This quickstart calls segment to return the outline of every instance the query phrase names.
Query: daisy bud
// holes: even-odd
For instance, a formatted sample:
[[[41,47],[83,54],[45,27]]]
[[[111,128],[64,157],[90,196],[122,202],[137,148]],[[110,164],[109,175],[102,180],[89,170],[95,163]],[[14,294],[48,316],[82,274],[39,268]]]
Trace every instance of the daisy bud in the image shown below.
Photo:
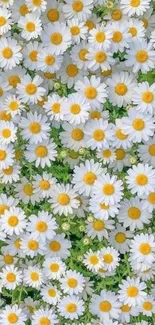
[[[113,2],[109,1],[108,0],[105,4],[107,8],[113,8],[113,4],[114,6]]]
[[[131,164],[135,164],[137,160],[136,157],[132,156],[129,158],[129,160]]]
[[[68,223],[64,223],[62,224],[62,228],[64,231],[68,231],[70,228],[70,224]]]
[[[88,222],[91,223],[92,223],[94,219],[92,215],[89,215],[87,219]]]
[[[55,82],[53,87],[55,90],[59,90],[61,87],[61,86],[59,82]]]
[[[83,239],[83,243],[85,246],[89,245],[90,241],[88,237],[86,237]]]
[[[78,261],[81,262],[82,262],[83,258],[82,254],[81,256],[80,254],[77,258]]]
[[[85,148],[80,148],[79,150],[79,154],[82,155],[84,155],[85,151]]]
[[[63,158],[67,157],[67,150],[62,150],[60,153],[60,157]]]
[[[85,226],[84,225],[80,225],[79,228],[79,229],[82,233],[85,229]]]

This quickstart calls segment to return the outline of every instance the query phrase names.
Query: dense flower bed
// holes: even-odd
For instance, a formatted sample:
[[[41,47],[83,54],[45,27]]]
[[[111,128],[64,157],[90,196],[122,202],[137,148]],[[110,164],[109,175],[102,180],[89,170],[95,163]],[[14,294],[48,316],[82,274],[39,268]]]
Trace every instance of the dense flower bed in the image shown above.
[[[149,325],[155,323],[155,214],[155,81],[155,1],[147,0],[125,0],[115,1],[93,0],[0,0],[0,207],[0,287],[1,291],[0,306],[0,324],[7,325],[77,325]]]

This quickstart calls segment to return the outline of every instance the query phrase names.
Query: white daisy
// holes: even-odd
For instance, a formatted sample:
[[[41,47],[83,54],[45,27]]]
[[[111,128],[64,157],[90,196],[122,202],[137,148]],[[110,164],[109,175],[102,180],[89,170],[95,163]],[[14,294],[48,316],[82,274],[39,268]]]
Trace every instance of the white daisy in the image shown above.
[[[155,84],[154,82],[151,86],[147,81],[145,82],[139,83],[134,89],[132,97],[132,101],[135,106],[136,104],[136,110],[140,111],[141,112],[153,114],[155,110]]]
[[[55,286],[50,283],[48,284],[47,284],[42,287],[40,292],[42,297],[42,300],[51,305],[58,305],[56,304],[60,301],[61,297],[61,294],[59,290],[58,290],[56,286]]]
[[[100,251],[100,259],[101,257],[103,264],[104,262],[104,269],[110,271],[110,272],[114,270],[119,264],[119,254],[117,250],[112,247],[108,247],[106,248],[102,248]]]
[[[139,145],[138,150],[138,154],[140,159],[143,163],[147,163],[151,165],[153,167],[155,167],[155,137],[151,138],[147,141],[143,143],[145,144]]]
[[[26,316],[22,310],[17,304],[11,305],[13,306],[6,305],[4,309],[1,309],[1,320],[0,322],[6,325],[13,325],[11,324],[20,325],[25,325],[26,320]]]
[[[123,195],[123,184],[121,180],[118,180],[116,176],[114,174],[111,178],[110,176],[107,172],[106,174],[98,177],[98,180],[95,181],[93,190],[93,194],[96,198],[96,199],[100,200],[101,203],[105,203],[106,205],[110,204],[111,205],[118,203],[121,199]]]
[[[49,174],[45,172],[41,175],[38,174],[34,176],[33,181],[34,194],[35,192],[41,200],[42,199],[47,198],[51,196],[51,192],[53,187],[56,183],[56,179]]]
[[[118,204],[110,205],[109,204],[107,205],[103,203],[99,203],[101,202],[95,199],[97,198],[94,196],[90,199],[89,208],[89,209],[93,214],[96,219],[103,220],[108,220],[109,218],[109,216],[113,218],[117,215],[119,210],[119,206]]]
[[[119,310],[120,304],[119,300],[118,302],[118,297],[113,292],[102,290],[100,294],[101,295],[93,295],[90,304],[90,310],[92,314],[99,317],[101,321],[109,321],[111,318],[118,319],[120,312],[120,308]]]
[[[33,266],[29,265],[26,267],[28,268],[23,270],[24,275],[23,277],[23,281],[26,286],[29,286],[33,288],[39,289],[44,282],[45,280],[42,271],[38,265]]]
[[[91,71],[95,71],[99,69],[104,70],[106,71],[111,69],[111,65],[113,65],[115,64],[115,60],[113,57],[112,53],[104,50],[102,49],[98,49],[97,47],[93,47],[88,49],[88,54],[86,54],[86,59],[88,60],[87,65],[89,70],[90,69]]]
[[[73,296],[64,296],[58,304],[58,310],[60,314],[61,315],[66,319],[72,319],[70,320],[77,319],[84,313],[84,305],[83,301],[76,296],[72,295]]]
[[[43,168],[47,165],[49,168],[51,165],[51,161],[53,161],[56,159],[57,153],[56,148],[56,144],[51,139],[50,141],[46,140],[46,141],[35,144],[31,144],[27,145],[27,151],[25,152],[25,156],[28,161],[31,162],[35,162],[35,166],[38,167],[39,165]]]
[[[85,278],[78,272],[77,271],[67,270],[65,274],[60,280],[60,286],[62,290],[65,294],[73,295],[73,294],[77,295],[83,291],[85,282]]]
[[[0,273],[1,283],[2,281],[2,286],[6,286],[4,287],[10,290],[14,290],[17,286],[21,284],[22,280],[22,271],[19,271],[19,269],[13,265],[9,265],[11,266],[6,266],[3,268],[2,269]]]
[[[83,21],[81,23],[77,18],[73,18],[73,19],[67,21],[67,24],[69,28],[71,33],[72,43],[75,44],[73,43],[79,44],[81,40],[86,40],[86,39],[88,28]]]
[[[28,41],[32,39],[38,38],[38,36],[40,36],[42,29],[41,25],[41,21],[36,13],[29,13],[22,17],[20,18],[18,22],[18,26],[22,29],[21,36]]]
[[[31,12],[35,12],[39,15],[46,10],[46,6],[47,4],[46,0],[27,0],[25,1],[28,8]]]
[[[38,255],[38,254],[43,255],[45,254],[45,244],[38,239],[34,239],[33,232],[32,234],[28,233],[25,233],[23,237],[21,239],[21,248],[22,254],[26,256],[30,256],[32,258]]]
[[[43,263],[43,271],[46,277],[53,280],[60,280],[60,278],[64,275],[65,275],[66,270],[66,266],[64,262],[58,257],[54,257],[52,258],[45,258],[44,262]],[[55,248],[56,246],[56,241],[55,243]]]
[[[144,282],[140,282],[140,280],[137,276],[137,278],[133,278],[127,277],[125,281],[124,279],[120,285],[119,284],[120,289],[118,293],[119,293],[119,300],[125,304],[127,304],[132,307],[132,306],[134,307],[138,305],[144,301],[146,296],[146,292],[144,290],[146,289],[146,285]]]
[[[27,226],[27,231],[31,233],[33,233],[34,239],[39,239],[44,242],[47,239],[51,239],[56,235],[55,230],[57,229],[57,225],[55,219],[51,217],[53,216],[47,213],[49,212],[44,211],[40,211],[37,216],[33,214],[29,218]]]
[[[13,122],[5,121],[7,122],[3,121],[5,122],[0,122],[0,143],[5,144],[3,145],[8,144],[12,142],[15,142],[16,140],[17,134],[16,136],[17,130],[17,126],[16,128]]]
[[[21,83],[17,85],[17,93],[22,102],[30,104],[37,104],[38,99],[40,101],[42,100],[42,96],[44,96],[46,92],[46,89],[40,86],[41,85],[43,80],[40,76],[36,75],[33,79],[29,76],[31,75],[26,75],[21,81]]]
[[[51,240],[47,243],[47,248],[46,255],[50,257],[59,257],[63,259],[68,258],[66,257],[70,256],[71,241],[67,239],[66,239],[64,234],[58,234]]]
[[[37,196],[34,192],[34,189],[31,183],[26,177],[22,177],[20,180],[20,183],[16,184],[15,193],[16,191],[16,197],[18,197],[22,202],[26,204],[30,202],[31,202],[34,206],[35,202],[39,202],[39,198]]]
[[[24,212],[21,208],[14,207],[10,207],[9,211],[7,210],[4,211],[3,217],[1,220],[1,229],[7,234],[11,236],[14,235],[12,234],[18,235],[23,232],[26,227],[26,216]]]
[[[12,166],[14,162],[14,150],[12,145],[10,144],[8,145],[0,143],[0,169],[7,168],[10,166]]]
[[[11,12],[6,9],[7,8],[1,8],[0,6],[0,35],[6,34],[11,28],[12,21],[10,17],[11,17]]]
[[[131,40],[131,36],[128,32],[128,26],[122,22],[116,21],[115,22],[109,23],[107,26],[112,33],[111,44],[111,48],[113,53],[120,51],[120,52],[124,52],[125,47],[126,48],[129,48],[129,43]]]
[[[71,34],[69,28],[65,25],[67,24],[63,23],[56,22],[51,25],[50,23],[46,25],[45,24],[44,30],[42,34],[42,40],[45,46],[48,46],[52,54],[54,54],[58,55],[63,54],[66,50],[71,44]]]
[[[152,0],[121,0],[120,2],[120,6],[123,12],[129,16],[132,16],[136,14],[138,16],[142,15],[150,6],[150,1]]]
[[[71,58],[74,64],[76,64],[79,69],[86,71],[85,75],[86,74],[87,74],[88,61],[86,57],[86,56],[88,53],[88,45],[86,41],[81,41],[81,43],[77,45],[73,45],[73,46],[70,53]]]
[[[115,248],[122,254],[123,254],[128,251],[129,251],[129,247],[131,240],[129,239],[133,238],[133,234],[129,231],[128,231],[124,228],[118,224],[116,224],[116,230],[110,232],[108,240],[111,245]]]
[[[97,26],[89,31],[88,40],[89,43],[97,48],[101,50],[108,50],[110,48],[112,35],[112,31],[107,28],[106,26],[99,24],[97,24]]]
[[[81,124],[81,123],[76,126],[70,124],[66,122],[65,121],[62,126],[64,130],[60,134],[60,139],[63,146],[75,151],[78,151],[80,148],[85,147],[84,127],[84,124]]]
[[[103,149],[108,148],[110,144],[113,140],[113,129],[112,124],[108,124],[108,122],[106,119],[105,121],[101,119],[95,119],[88,122],[87,123],[85,129],[85,138],[86,146],[91,148],[93,150],[95,149],[99,150]]]
[[[47,308],[41,308],[38,310],[34,311],[33,315],[32,316],[32,325],[39,325],[43,324],[44,321],[44,324],[53,325],[54,325],[58,323],[58,320],[56,314],[55,314],[53,309],[51,308],[45,307]]]
[[[65,18],[67,19],[76,18],[80,21],[85,21],[91,15],[91,11],[93,8],[93,0],[88,0],[86,1],[82,0],[65,0],[65,4],[64,4],[62,9],[64,13]]]
[[[92,238],[93,239],[97,237],[98,240],[101,241],[105,238],[108,239],[109,234],[109,230],[115,229],[114,228],[114,221],[112,220],[103,220],[105,221],[98,219],[94,219],[94,221],[92,222],[87,221],[87,226],[85,231],[88,237]]]
[[[64,115],[65,120],[70,123],[76,125],[76,124],[85,123],[89,116],[90,106],[82,96],[78,93],[72,93],[74,94],[70,94],[66,100],[65,99],[63,103],[63,107],[62,111]]]

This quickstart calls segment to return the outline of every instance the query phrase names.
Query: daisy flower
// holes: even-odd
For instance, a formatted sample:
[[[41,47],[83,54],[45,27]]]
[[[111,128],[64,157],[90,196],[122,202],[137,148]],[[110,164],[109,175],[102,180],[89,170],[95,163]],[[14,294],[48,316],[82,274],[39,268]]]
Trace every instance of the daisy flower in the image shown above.
[[[88,62],[86,56],[88,53],[88,45],[86,41],[82,41],[81,43],[77,45],[73,45],[72,50],[71,48],[70,56],[74,64],[75,63],[79,69],[86,71],[85,73],[86,74],[87,74]]]
[[[155,191],[151,192],[146,196],[146,194],[143,199],[144,205],[144,206],[149,212],[150,214],[155,208]]]
[[[109,230],[114,229],[114,221],[112,220],[103,220],[105,221],[98,219],[94,219],[94,221],[92,222],[87,221],[87,226],[85,231],[88,237],[92,238],[93,239],[97,237],[98,240],[101,241],[105,238],[108,239],[109,233],[108,229]]]
[[[43,263],[43,272],[47,278],[54,280],[60,280],[60,278],[64,275],[66,270],[66,266],[64,262],[59,258],[61,257],[54,257],[52,258],[45,258],[44,262]],[[52,295],[51,296],[52,298]]]
[[[138,316],[139,314],[138,308],[136,307],[130,306],[127,304],[123,304],[123,302],[120,308],[121,312],[119,316],[119,318],[122,322],[126,322],[129,323],[130,321],[130,317],[133,316]]]
[[[29,11],[34,12],[35,12],[39,15],[46,10],[46,8],[47,2],[44,0],[27,0],[25,1],[27,6],[29,10]]]
[[[69,28],[65,25],[67,24],[63,23],[56,22],[51,25],[50,23],[46,25],[45,24],[44,30],[42,34],[42,40],[45,46],[49,47],[49,49],[53,55],[54,54],[59,55],[64,53],[71,44],[71,34]]]
[[[64,234],[58,234],[51,240],[47,243],[47,248],[46,255],[50,257],[59,257],[63,259],[66,259],[69,255],[70,257],[70,252],[71,244],[70,240],[66,239]]]
[[[85,147],[84,127],[84,124],[81,124],[81,123],[76,126],[70,124],[66,122],[64,122],[62,126],[64,130],[60,134],[60,139],[63,146],[75,151],[78,151],[80,148]]]
[[[77,124],[84,123],[88,120],[90,108],[89,102],[88,104],[85,99],[83,99],[81,95],[78,94],[80,93],[72,93],[74,94],[70,94],[66,100],[64,100],[63,104],[62,108],[63,106],[62,112],[63,110],[64,117],[66,121],[71,123],[72,124],[76,125]]]
[[[45,285],[41,288],[41,293],[40,291],[42,298],[42,300],[51,305],[58,305],[56,304],[60,301],[61,295],[60,291],[58,290],[56,286],[55,286],[50,283]]]
[[[32,42],[29,42],[23,50],[24,60],[24,66],[29,69],[34,70],[39,68],[38,65],[38,56],[41,50],[42,50],[42,46],[36,41]]]
[[[63,60],[63,56],[61,55],[59,55],[51,54],[51,52],[49,48],[43,48],[38,54],[38,60],[37,67],[42,71],[47,72],[54,73],[59,70],[62,64]]]
[[[139,311],[143,313],[143,315],[150,316],[155,313],[155,300],[153,296],[149,295],[145,298],[145,301],[141,304],[139,308],[141,310]]]
[[[31,162],[35,162],[35,166],[37,167],[40,166],[43,168],[46,166],[50,167],[51,165],[51,161],[54,161],[57,155],[56,146],[56,144],[52,141],[54,140],[46,140],[46,141],[35,144],[31,144],[27,145],[27,151],[25,152],[25,156],[28,161]]]
[[[55,230],[57,229],[57,225],[55,220],[48,212],[44,211],[40,211],[37,216],[35,215],[31,215],[29,218],[29,220],[27,226],[27,231],[31,233],[33,233],[34,238],[39,239],[44,242],[47,239],[51,239],[56,235]]]
[[[106,248],[102,248],[100,251],[100,257],[102,260],[104,264],[104,269],[110,271],[110,272],[114,270],[119,264],[119,255],[117,250],[112,247],[108,247]]]
[[[7,97],[4,102],[4,109],[6,110],[8,117],[9,115],[10,114],[12,118],[17,115],[21,115],[21,113],[24,108],[24,106],[21,101],[18,97],[15,96],[17,95],[11,95]]]
[[[86,55],[86,59],[88,60],[87,65],[89,70],[90,69],[91,71],[95,71],[99,69],[104,70],[106,71],[111,69],[111,65],[113,65],[115,64],[115,60],[111,52],[108,52],[102,49],[98,49],[97,47],[93,47],[88,49],[89,52]]]
[[[17,325],[25,325],[26,320],[26,316],[23,312],[21,308],[16,304],[12,305],[13,306],[6,305],[4,309],[1,309],[1,321],[3,324],[10,325],[14,324]]]
[[[37,104],[37,102],[42,100],[42,96],[44,96],[46,92],[46,89],[40,86],[42,83],[43,79],[38,75],[36,75],[33,79],[28,75],[26,75],[21,81],[21,83],[17,85],[17,94],[23,103],[33,104]]]
[[[60,280],[60,286],[63,292],[67,294],[72,295],[74,294],[77,295],[83,291],[85,282],[85,278],[78,272],[77,271],[67,270],[65,274]]]
[[[47,1],[46,7],[46,11],[43,14],[43,22],[48,23],[53,23],[59,21],[63,21],[64,19],[62,9],[62,3],[61,3],[56,0],[51,0],[53,1]]]
[[[140,198],[141,196],[149,194],[152,190],[152,193],[155,189],[155,171],[152,167],[147,164],[144,165],[139,163],[136,167],[135,165],[127,171],[128,176],[126,176],[126,180],[129,188],[132,194],[138,193],[137,194]]]
[[[102,119],[93,119],[95,120],[89,121],[87,123],[85,129],[85,138],[86,146],[91,148],[93,150],[95,149],[99,150],[108,148],[110,143],[113,141],[113,129],[112,124],[108,124],[108,122],[106,119],[105,121]]]
[[[56,183],[56,179],[49,174],[45,172],[41,175],[38,174],[34,176],[33,181],[34,194],[35,192],[39,198],[42,199],[47,198],[51,196],[51,192],[53,187]]]
[[[142,162],[150,164],[153,167],[155,167],[155,137],[154,137],[150,139],[143,144],[138,147],[138,153],[139,157]]]
[[[18,268],[13,265],[3,267],[0,273],[1,283],[2,281],[2,286],[6,286],[4,287],[9,290],[14,290],[17,286],[21,284],[22,280],[22,273]]]
[[[93,195],[99,200],[106,205],[110,204],[111,205],[118,203],[121,199],[123,195],[122,190],[123,192],[123,184],[121,180],[118,180],[116,176],[114,174],[111,178],[110,176],[107,172],[106,174],[98,177],[98,181],[97,179],[94,184]]]
[[[89,202],[89,209],[93,214],[96,219],[103,220],[108,220],[109,218],[109,216],[113,218],[117,215],[119,210],[119,206],[118,204],[110,205],[109,204],[107,205],[103,203],[100,203],[97,199],[96,201],[96,196],[92,196],[92,197]]]
[[[22,202],[26,204],[30,202],[31,202],[34,206],[35,202],[39,202],[39,198],[37,196],[34,192],[34,189],[31,183],[26,177],[22,177],[20,180],[20,183],[16,184],[15,193],[16,191],[16,197],[18,197]]]
[[[129,30],[128,30],[132,37],[132,41],[138,41],[144,38],[145,36],[145,29],[144,24],[143,22],[138,20],[139,19],[131,18],[128,22],[128,26]]]
[[[49,94],[47,101],[44,105],[44,108],[47,114],[48,117],[49,115],[50,121],[56,120],[55,121],[59,122],[64,119],[63,108],[64,98],[54,93],[50,95]]]
[[[45,254],[45,244],[38,239],[34,239],[34,235],[29,233],[25,233],[23,237],[21,239],[21,248],[22,254],[26,256],[30,256],[32,258],[38,255],[38,254],[43,255]]]
[[[93,295],[90,304],[90,310],[93,315],[99,316],[100,320],[103,321],[109,321],[111,318],[118,319],[120,311],[119,306],[120,308],[120,302],[118,301],[118,297],[113,292],[102,290],[100,294],[101,295]]]
[[[94,252],[90,249],[88,250],[84,256],[83,263],[87,268],[89,270],[93,272],[96,272],[104,266],[104,263],[102,259],[101,258],[100,253],[99,251],[95,252]]]
[[[11,28],[12,21],[10,17],[11,17],[11,12],[9,11],[5,8],[0,8],[0,19],[1,17],[0,24],[0,35],[6,34]]]
[[[108,240],[111,245],[115,248],[122,254],[123,254],[128,251],[129,251],[129,247],[131,240],[129,239],[133,238],[133,234],[129,231],[128,231],[119,224],[116,224],[116,230],[114,230],[109,233],[109,237]]]
[[[13,122],[6,121],[2,122],[0,120],[0,143],[5,144],[3,145],[8,144],[12,142],[15,142],[16,140],[17,126],[16,128]]]
[[[65,18],[67,19],[76,18],[80,21],[86,21],[87,18],[90,17],[91,13],[91,11],[93,8],[93,0],[86,0],[88,1],[80,0],[65,0],[65,4],[64,4],[62,9],[64,13]]]
[[[8,82],[3,79],[1,75],[0,77],[0,101],[1,101],[7,97],[7,95],[8,95],[11,88]]]
[[[38,36],[40,36],[42,29],[41,25],[41,21],[36,13],[29,13],[22,17],[18,20],[18,25],[22,30],[21,35],[26,41],[30,41],[32,39],[38,38]]]
[[[21,17],[23,17],[29,13],[30,13],[30,11],[25,3],[25,1],[23,0],[14,0],[14,3],[11,9],[12,9],[12,17],[15,22],[18,22]]]
[[[87,32],[88,32],[88,28],[85,24],[85,22],[80,22],[77,18],[73,18],[73,19],[67,21],[67,24],[69,28],[71,33],[72,43],[75,44],[73,43],[79,44],[81,40],[86,40]]]
[[[1,195],[0,193],[0,217],[4,214],[5,210],[9,210],[11,206],[12,207],[16,207],[19,202],[18,200],[11,196],[7,197],[7,195],[2,193]]]
[[[151,86],[147,81],[145,82],[139,83],[134,89],[132,97],[132,101],[135,106],[136,104],[136,110],[140,111],[141,112],[153,114],[155,110],[155,84],[154,82]]]
[[[18,235],[23,232],[26,227],[26,217],[24,211],[20,208],[14,207],[10,207],[10,209],[4,211],[3,217],[1,220],[1,229],[7,234],[11,236],[14,235],[12,234]]]
[[[105,165],[106,165],[115,161],[116,157],[116,155],[114,149],[109,148],[107,149],[102,149],[101,151],[97,151],[97,158]]]
[[[132,16],[136,14],[138,16],[142,15],[146,10],[150,8],[150,1],[152,0],[121,0],[120,3],[120,7],[124,13],[125,14],[129,15],[127,16]]]
[[[14,160],[14,150],[12,145],[10,144],[8,145],[0,143],[0,169],[7,168],[10,166],[12,166],[14,161],[13,158]]]
[[[84,305],[83,301],[76,296],[72,295],[70,296],[64,296],[58,304],[58,310],[61,316],[65,318],[65,319],[69,319],[73,320],[74,319],[78,319],[84,312]]]
[[[77,91],[90,103],[91,107],[96,106],[94,107],[99,108],[102,102],[102,104],[104,104],[106,100],[107,97],[106,86],[104,83],[101,83],[101,79],[94,76],[90,76],[92,77],[89,79],[86,77],[83,78],[83,81],[77,81],[75,84],[75,90]]]
[[[51,203],[52,207],[53,214],[57,214],[62,215],[63,213],[66,217],[69,214],[73,214],[74,209],[77,209],[80,203],[79,202],[76,198],[77,195],[74,189],[68,184],[67,185],[61,184],[56,184],[53,189],[52,193],[51,194],[51,199],[48,201]]]
[[[120,289],[118,293],[120,302],[123,302],[123,304],[127,304],[132,307],[137,307],[137,305],[139,305],[144,301],[147,294],[146,293],[144,290],[146,289],[146,285],[143,281],[142,283],[139,278],[133,278],[127,277],[125,281],[124,279],[120,285],[119,284]]]
[[[40,287],[44,282],[44,277],[42,271],[38,265],[34,265],[36,266],[27,266],[27,269],[24,269],[23,274],[24,272],[23,281],[26,286],[29,286],[33,288],[39,289]]]
[[[117,22],[112,22],[112,23],[107,25],[112,34],[111,43],[111,48],[113,53],[115,53],[119,51],[123,53],[125,48],[129,48],[129,43],[131,40],[131,36],[128,32],[128,26],[122,22],[119,22],[115,21]]]
[[[22,46],[19,46],[16,40],[12,39],[2,38],[0,42],[0,67],[6,69],[6,70],[10,70],[17,65],[19,65],[20,62],[22,58],[21,47]]]
[[[109,50],[111,44],[112,32],[111,30],[103,25],[99,24],[97,24],[97,26],[89,31],[88,40],[89,43],[94,47],[94,46],[100,50],[105,50],[105,51]]]
[[[53,325],[57,324],[58,322],[56,314],[55,314],[53,309],[51,308],[46,307],[44,310],[44,308],[40,308],[39,310],[34,311],[33,315],[32,316],[32,324],[35,325],[39,325],[43,323],[44,321],[44,324]]]

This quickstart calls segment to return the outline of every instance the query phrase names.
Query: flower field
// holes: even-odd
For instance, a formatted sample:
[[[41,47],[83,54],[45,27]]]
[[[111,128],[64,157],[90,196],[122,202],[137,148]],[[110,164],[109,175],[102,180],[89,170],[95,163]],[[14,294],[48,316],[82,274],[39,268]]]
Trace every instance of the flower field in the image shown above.
[[[155,319],[155,70],[155,0],[124,0],[116,1],[94,0],[0,0],[0,325],[155,325]]]

